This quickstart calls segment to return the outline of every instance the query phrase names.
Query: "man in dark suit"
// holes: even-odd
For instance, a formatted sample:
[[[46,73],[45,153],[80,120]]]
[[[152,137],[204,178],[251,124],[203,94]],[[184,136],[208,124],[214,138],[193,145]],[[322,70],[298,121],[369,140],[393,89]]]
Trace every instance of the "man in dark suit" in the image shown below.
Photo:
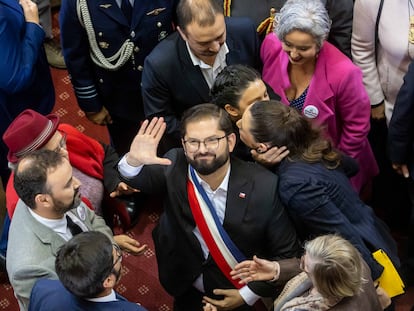
[[[158,43],[173,32],[173,18],[177,0],[99,0],[95,1],[87,0],[70,0],[62,2],[60,13],[60,26],[63,52],[79,106],[85,112],[88,119],[97,124],[107,126],[115,149],[120,154],[124,154],[128,149],[144,116],[141,93],[141,76],[145,58]],[[80,10],[78,15],[78,5]]]
[[[414,62],[412,62],[409,67],[407,72],[404,78],[404,82],[398,94],[389,126],[388,141],[389,153],[392,166],[396,172],[400,174],[406,178],[405,186],[407,187],[411,203],[410,220],[408,226],[408,239],[406,247],[406,252],[403,256],[401,270],[401,274],[406,285],[409,286],[414,284],[414,179],[414,87]]]
[[[101,232],[84,232],[75,236],[60,248],[56,255],[55,266],[59,280],[41,279],[37,281],[32,290],[29,307],[30,311],[80,310],[91,310],[102,311],[106,310],[145,311],[144,308],[135,303],[129,302],[113,290],[121,277],[122,261],[122,252],[116,244],[112,244],[111,240]]]
[[[244,64],[260,70],[259,45],[258,37],[252,21],[246,18],[237,18],[225,19],[221,8],[214,0],[181,0],[177,7],[178,31],[159,44],[146,59],[142,79],[142,92],[146,117],[160,116],[164,117],[167,124],[167,133],[172,135],[172,142],[179,146],[179,125],[182,113],[192,106],[210,101],[209,91],[215,78],[224,67],[231,64]]]
[[[223,228],[236,247],[248,258],[261,254],[268,259],[279,260],[275,272],[278,285],[283,284],[289,276],[298,272],[297,260],[280,260],[297,256],[298,247],[295,231],[279,199],[277,192],[278,180],[276,176],[254,163],[248,163],[229,156],[235,145],[236,138],[230,118],[224,110],[212,104],[201,104],[187,110],[183,117],[181,128],[183,149],[172,149],[162,159],[156,156],[157,146],[166,128],[163,118],[154,118],[151,122],[145,121],[134,140],[129,153],[120,162],[118,167],[126,182],[138,187],[144,192],[165,194],[165,210],[153,235],[156,250],[160,280],[165,289],[175,298],[173,310],[202,310],[202,301],[210,297],[216,306],[230,310],[252,310],[251,305],[261,296],[270,296],[275,293],[275,286],[265,282],[252,282],[237,291],[229,279],[231,275],[222,272],[221,265],[212,257],[215,253],[211,250],[194,212],[189,182],[190,171],[194,170],[191,180],[197,179],[211,202],[220,224],[209,225],[210,230],[214,227]],[[289,268],[285,264],[295,262]]]

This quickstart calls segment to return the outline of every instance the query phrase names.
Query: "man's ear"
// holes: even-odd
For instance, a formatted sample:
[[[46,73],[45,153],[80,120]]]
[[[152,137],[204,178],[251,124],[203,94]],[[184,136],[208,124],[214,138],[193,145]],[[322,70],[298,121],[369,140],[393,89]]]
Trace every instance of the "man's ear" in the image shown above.
[[[187,41],[187,37],[184,32],[180,27],[181,26],[177,26],[176,28],[181,37],[184,41]]]
[[[51,202],[50,203],[51,199],[50,195],[46,194],[37,194],[35,197],[35,203],[36,207],[41,206],[49,206]]]
[[[106,289],[113,289],[115,287],[116,283],[116,278],[114,274],[112,273],[108,275],[103,282],[103,287]]]
[[[237,139],[235,134],[233,133],[232,133],[227,136],[227,137],[229,149],[230,152],[233,152],[234,148],[236,144]]]
[[[224,108],[229,115],[236,118],[240,117],[240,110],[237,108],[229,104],[226,104],[224,107]]]

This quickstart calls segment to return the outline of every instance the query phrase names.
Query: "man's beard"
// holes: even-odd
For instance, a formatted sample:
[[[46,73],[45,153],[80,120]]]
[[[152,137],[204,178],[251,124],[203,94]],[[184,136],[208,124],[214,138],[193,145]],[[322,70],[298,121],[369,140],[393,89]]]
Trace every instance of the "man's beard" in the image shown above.
[[[189,158],[186,154],[186,157],[188,162],[199,174],[204,175],[209,175],[213,173],[223,166],[228,160],[229,158],[229,153],[227,152],[217,157],[215,153],[206,152],[202,154],[201,153],[197,153],[194,155],[194,159]],[[206,156],[208,155],[214,157],[210,160],[204,159],[196,159],[201,156]]]
[[[70,204],[66,204],[59,200],[57,200],[53,197],[52,197],[54,205],[54,210],[59,213],[62,214],[63,214],[72,209],[78,206],[81,202],[81,198],[79,194],[79,189],[80,188],[76,189],[74,195],[73,200]]]

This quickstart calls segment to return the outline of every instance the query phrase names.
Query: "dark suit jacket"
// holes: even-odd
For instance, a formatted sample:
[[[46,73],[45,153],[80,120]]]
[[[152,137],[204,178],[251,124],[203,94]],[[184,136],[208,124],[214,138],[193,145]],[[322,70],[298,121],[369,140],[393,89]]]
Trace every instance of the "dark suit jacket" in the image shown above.
[[[8,149],[4,143],[2,137],[7,128],[18,114],[28,108],[34,109],[40,113],[45,114],[50,113],[54,105],[55,97],[53,85],[49,68],[43,46],[43,42],[45,34],[43,30],[40,26],[33,23],[26,23],[22,8],[17,1],[11,0],[0,0],[0,112],[0,174],[8,172],[6,156]]]
[[[195,227],[195,222],[188,203],[186,183],[188,170],[188,164],[182,149],[174,149],[167,153],[166,157],[171,159],[172,164],[168,166],[153,165],[144,167],[138,176],[128,181],[132,185],[145,192],[165,194],[165,201],[164,212],[153,234],[158,263],[160,280],[165,289],[172,295],[178,297],[190,289],[195,279],[203,272],[206,294],[213,297],[212,290],[216,288],[235,288],[220,271],[210,256],[204,260],[200,244],[192,231]],[[298,248],[295,231],[279,199],[277,192],[278,181],[277,176],[257,165],[232,158],[225,215],[223,226],[233,241],[248,259],[255,255],[270,259],[278,259],[296,257]],[[265,282],[253,282],[248,285],[255,293],[264,296],[274,294],[276,288]],[[282,271],[281,278],[286,280],[286,271]]]
[[[210,102],[209,87],[199,67],[193,65],[185,43],[179,34],[175,33],[164,40],[155,48],[146,59],[142,79],[142,91],[145,114],[147,118],[154,116],[163,116],[166,120],[168,133],[178,132],[181,115],[187,109],[195,105]],[[244,64],[260,70],[259,41],[253,23],[248,18],[232,18],[226,20],[226,27],[227,35],[226,40],[229,50],[226,59],[227,65],[236,64]]]
[[[60,26],[63,52],[78,103],[81,109],[88,112],[95,112],[100,111],[104,105],[109,113],[120,118],[137,122],[144,119],[141,94],[141,76],[145,58],[158,43],[173,31],[173,17],[177,0],[137,0],[134,6],[132,20],[130,25],[115,0],[92,0],[87,1],[97,43],[105,57],[109,57],[115,54],[126,40],[130,39],[134,44],[132,58],[124,65],[117,70],[109,70],[100,67],[93,62],[90,55],[90,45],[85,28],[80,22],[76,11],[77,0],[68,0],[62,2],[60,13]],[[155,13],[155,9],[162,9]]]
[[[392,163],[407,164],[409,168],[411,178],[414,178],[414,86],[414,62],[412,62],[409,67],[407,72],[404,78],[404,82],[398,94],[389,126],[388,142],[390,159]]]
[[[361,201],[358,195],[352,188],[348,178],[341,169],[327,169],[322,163],[306,163],[302,161],[294,161],[285,160],[279,165],[278,174],[280,179],[279,192],[282,201],[286,206],[288,212],[293,220],[302,240],[306,240],[322,234],[337,233],[349,241],[358,249],[369,266],[374,280],[378,278],[384,269],[376,262],[371,253],[380,248],[386,252],[397,268],[400,263],[397,253],[396,245],[384,223],[376,217],[372,209]]]
[[[110,311],[114,310],[121,311],[145,311],[146,309],[140,306],[135,303],[129,302],[123,297],[116,293],[117,301],[107,302],[92,302],[78,298],[69,292],[62,284],[59,280],[40,279],[34,286],[31,295],[29,307],[29,311],[53,311],[60,310],[83,311]]]

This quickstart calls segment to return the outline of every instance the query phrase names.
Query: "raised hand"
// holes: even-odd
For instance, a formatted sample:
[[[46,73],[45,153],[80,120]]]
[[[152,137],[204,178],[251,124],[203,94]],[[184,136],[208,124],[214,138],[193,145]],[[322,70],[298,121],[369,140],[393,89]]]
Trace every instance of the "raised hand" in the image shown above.
[[[171,160],[164,158],[159,158],[157,155],[157,149],[159,142],[163,135],[166,129],[166,124],[163,118],[154,117],[151,121],[145,120],[142,124],[130,147],[130,151],[127,155],[126,159],[129,165],[134,166],[157,164],[164,165],[171,165]]]

